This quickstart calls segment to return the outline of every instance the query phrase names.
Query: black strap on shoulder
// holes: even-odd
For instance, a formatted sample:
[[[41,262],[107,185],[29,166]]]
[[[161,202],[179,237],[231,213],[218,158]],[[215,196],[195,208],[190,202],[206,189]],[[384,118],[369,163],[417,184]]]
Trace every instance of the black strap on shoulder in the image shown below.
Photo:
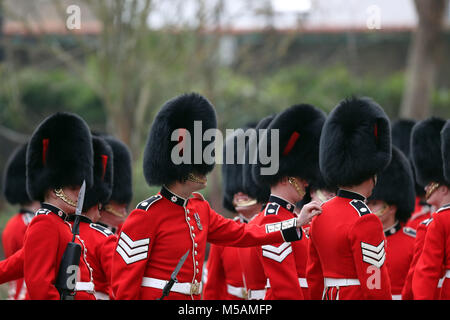
[[[146,211],[150,208],[151,205],[162,198],[162,196],[158,194],[159,195],[155,195],[141,202],[137,205],[136,209],[140,209]]]
[[[371,212],[369,208],[363,201],[359,200],[352,200],[350,203],[356,210],[361,217],[367,214],[370,214]]]

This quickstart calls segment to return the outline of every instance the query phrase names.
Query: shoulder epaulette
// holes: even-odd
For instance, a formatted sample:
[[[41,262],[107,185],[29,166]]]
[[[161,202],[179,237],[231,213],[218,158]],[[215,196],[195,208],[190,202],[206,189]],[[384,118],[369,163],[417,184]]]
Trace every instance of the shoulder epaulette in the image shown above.
[[[43,208],[42,208],[38,210],[37,210],[35,214],[36,216],[39,215],[49,215],[47,214],[51,213],[51,211],[47,209]]]
[[[265,209],[264,213],[265,217],[267,215],[277,215],[278,211],[280,207],[280,205],[276,203],[272,202],[273,203],[268,203]]]
[[[367,214],[370,214],[371,212],[369,208],[363,201],[354,199],[350,203],[355,209],[361,217]]]
[[[151,205],[162,198],[162,196],[160,195],[155,195],[139,203],[136,207],[136,209],[140,209],[146,211],[150,208]]]
[[[111,235],[113,235],[112,231],[105,227],[94,223],[90,223],[90,227],[95,230],[98,231],[107,237]]]
[[[193,192],[192,194],[195,198],[205,201],[205,199],[203,195],[202,194],[197,192]]]
[[[429,218],[424,220],[419,224],[422,224],[426,226],[427,226],[432,222],[433,218]]]
[[[403,230],[404,233],[414,238],[416,237],[416,230],[412,228],[408,227],[404,227]]]

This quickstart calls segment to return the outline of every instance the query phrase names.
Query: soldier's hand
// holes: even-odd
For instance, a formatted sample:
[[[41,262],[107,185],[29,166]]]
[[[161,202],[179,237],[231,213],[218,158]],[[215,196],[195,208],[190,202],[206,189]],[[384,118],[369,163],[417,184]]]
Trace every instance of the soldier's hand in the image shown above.
[[[299,215],[298,214],[297,223],[297,227],[303,226],[304,225],[310,223],[313,217],[321,213],[322,209],[319,203],[315,201],[313,201],[303,206]]]

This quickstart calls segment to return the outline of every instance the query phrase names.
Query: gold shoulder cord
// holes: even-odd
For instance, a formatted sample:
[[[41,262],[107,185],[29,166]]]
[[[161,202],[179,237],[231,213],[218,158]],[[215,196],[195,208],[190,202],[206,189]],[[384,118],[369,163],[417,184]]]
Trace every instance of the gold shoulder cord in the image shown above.
[[[67,204],[73,207],[76,207],[77,205],[74,201],[67,197],[67,196],[62,189],[63,188],[58,188],[53,190],[56,196],[62,200]]]

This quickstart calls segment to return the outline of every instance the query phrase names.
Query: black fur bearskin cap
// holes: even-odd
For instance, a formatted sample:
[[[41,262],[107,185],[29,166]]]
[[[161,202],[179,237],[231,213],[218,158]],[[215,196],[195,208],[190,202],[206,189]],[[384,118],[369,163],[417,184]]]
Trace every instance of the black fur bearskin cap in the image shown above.
[[[14,205],[19,204],[24,205],[30,203],[31,201],[28,195],[26,187],[26,153],[28,144],[26,143],[16,148],[9,158],[6,165],[3,178],[3,192],[6,199],[9,203]]]
[[[259,160],[253,168],[254,172],[253,175],[259,184],[267,184],[271,186],[276,185],[283,177],[299,177],[309,182],[313,181],[318,176],[319,170],[318,162],[319,152],[319,141],[322,127],[324,123],[326,116],[324,112],[311,105],[305,104],[298,104],[290,107],[277,115],[270,124],[268,128],[268,134],[262,136],[259,142],[259,149],[267,142],[267,149],[269,153],[272,148],[272,143],[278,143],[279,161],[278,173],[272,175],[268,174],[263,174],[262,169],[270,165],[263,165]],[[279,141],[272,141],[271,131],[277,129],[279,133]]]
[[[397,206],[396,218],[402,222],[406,222],[409,218],[414,210],[415,206],[415,194],[412,170],[409,159],[397,147],[393,146],[392,149],[392,158],[390,163],[387,168],[378,174],[377,184],[373,190],[371,195],[368,200],[380,200],[384,201],[388,204]]]
[[[320,143],[320,154],[319,161],[321,173],[327,184],[343,187],[358,185],[385,169],[391,160],[391,135],[389,119],[382,108],[375,102],[369,98],[357,98],[353,97],[340,102],[330,113],[323,128]]]
[[[195,147],[200,141],[193,141],[202,138],[194,135],[194,121],[200,121],[201,125],[201,129],[199,133],[203,136],[206,130],[217,128],[217,122],[214,108],[210,102],[204,97],[196,93],[191,93],[178,96],[166,102],[162,107],[156,116],[151,127],[144,153],[143,169],[146,180],[149,185],[166,185],[176,181],[186,181],[189,174],[193,173],[204,175],[212,171],[215,163],[206,163],[200,154],[200,161],[195,161],[199,154],[195,155]],[[172,158],[172,152],[178,152],[181,158],[184,156],[189,158],[188,163],[183,163],[175,164]],[[206,141],[201,140],[201,148],[202,153],[214,140]],[[174,142],[172,136],[176,129],[179,132]],[[184,144],[183,148],[179,151],[178,147],[182,144]],[[190,147],[188,143],[188,132],[190,136]]]
[[[47,190],[69,186],[81,186],[84,179],[86,182],[86,187],[89,188],[93,186],[93,156],[92,137],[88,126],[82,118],[75,114],[62,112],[54,114],[45,119],[35,130],[30,139],[27,150],[26,168],[27,182],[27,191],[31,199],[38,201],[44,201]]]

